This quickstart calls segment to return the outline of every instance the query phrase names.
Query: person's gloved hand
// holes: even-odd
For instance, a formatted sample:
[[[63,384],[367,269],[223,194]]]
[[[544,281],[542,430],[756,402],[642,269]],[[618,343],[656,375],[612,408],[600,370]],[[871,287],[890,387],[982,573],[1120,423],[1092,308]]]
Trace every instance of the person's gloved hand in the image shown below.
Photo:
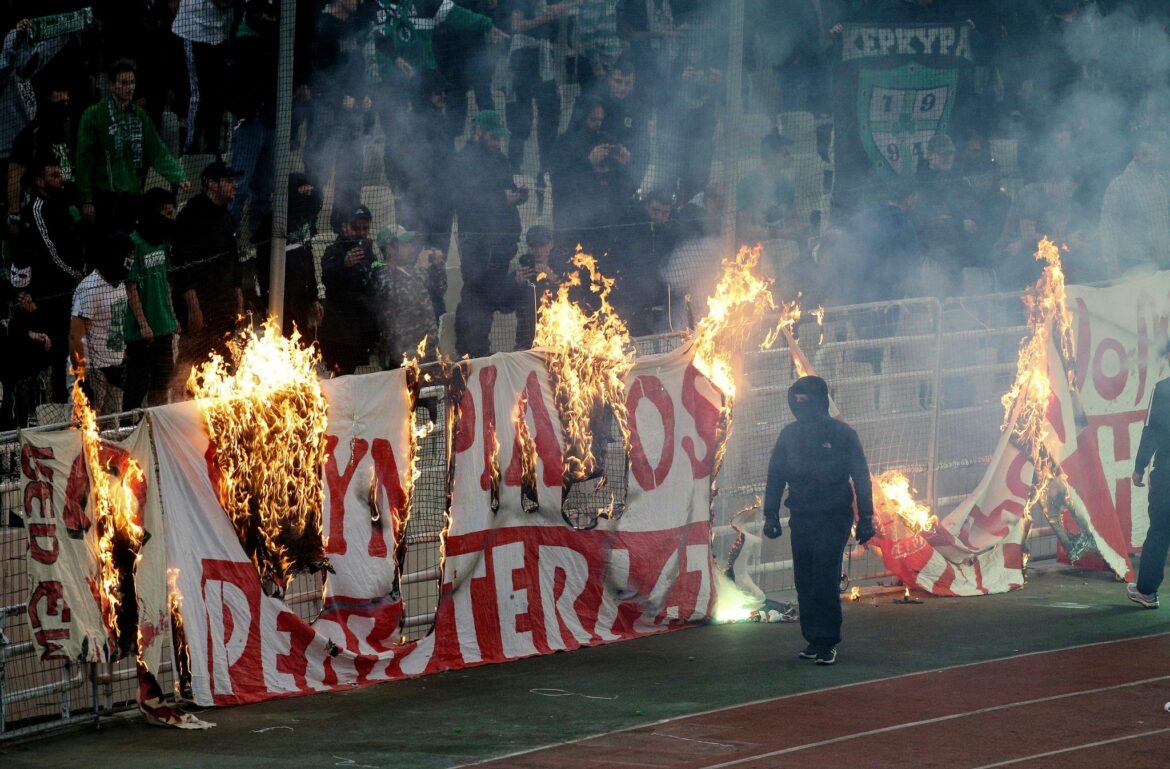
[[[859,545],[864,545],[875,536],[876,532],[874,527],[872,518],[860,518],[856,525],[856,538]]]
[[[770,539],[774,539],[779,538],[782,534],[782,528],[778,518],[767,518],[763,528],[763,534]]]

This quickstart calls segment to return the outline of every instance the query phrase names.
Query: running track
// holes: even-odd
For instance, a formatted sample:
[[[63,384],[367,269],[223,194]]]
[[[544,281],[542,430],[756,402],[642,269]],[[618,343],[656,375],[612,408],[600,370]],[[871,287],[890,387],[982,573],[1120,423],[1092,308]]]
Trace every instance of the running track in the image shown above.
[[[1170,697],[1170,632],[1144,637],[1016,656],[771,699],[605,734],[473,764],[513,769],[703,769],[783,767],[787,769],[991,769],[998,766],[1025,769],[1163,769],[1170,767],[1170,713],[1162,709]],[[777,663],[773,675],[782,676],[786,666],[812,662]]]

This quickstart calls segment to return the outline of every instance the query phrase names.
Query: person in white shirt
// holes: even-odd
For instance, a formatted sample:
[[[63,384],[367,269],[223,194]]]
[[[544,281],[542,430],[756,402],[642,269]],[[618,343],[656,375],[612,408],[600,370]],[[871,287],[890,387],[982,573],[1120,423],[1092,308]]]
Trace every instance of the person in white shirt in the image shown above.
[[[73,293],[69,346],[75,374],[83,380],[81,385],[97,415],[115,414],[121,411],[125,342],[123,326],[127,311],[127,293],[124,284],[134,253],[133,241],[121,232],[111,232],[104,238],[96,267],[79,284]]]

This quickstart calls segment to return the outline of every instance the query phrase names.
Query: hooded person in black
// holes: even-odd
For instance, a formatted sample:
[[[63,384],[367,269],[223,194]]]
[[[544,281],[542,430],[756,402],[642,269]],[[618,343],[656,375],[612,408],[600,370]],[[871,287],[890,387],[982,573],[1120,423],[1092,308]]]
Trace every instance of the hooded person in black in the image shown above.
[[[1154,388],[1136,456],[1132,481],[1135,486],[1144,487],[1147,467],[1153,463],[1149,473],[1150,488],[1148,498],[1149,527],[1143,543],[1136,582],[1126,584],[1126,594],[1130,600],[1148,609],[1159,608],[1158,590],[1163,581],[1167,554],[1170,550],[1170,490],[1170,377],[1159,381]],[[1170,356],[1170,343],[1163,347],[1163,357]]]
[[[840,565],[853,522],[855,501],[857,512],[857,540],[862,545],[874,536],[872,495],[867,461],[855,430],[829,415],[829,388],[824,380],[814,375],[799,378],[788,391],[789,406],[797,420],[783,428],[770,457],[763,513],[765,518],[764,535],[774,539],[782,534],[779,516],[781,499],[787,486],[795,582],[800,610],[801,629],[808,646],[799,656],[827,666],[835,663],[842,619],[839,591]]]

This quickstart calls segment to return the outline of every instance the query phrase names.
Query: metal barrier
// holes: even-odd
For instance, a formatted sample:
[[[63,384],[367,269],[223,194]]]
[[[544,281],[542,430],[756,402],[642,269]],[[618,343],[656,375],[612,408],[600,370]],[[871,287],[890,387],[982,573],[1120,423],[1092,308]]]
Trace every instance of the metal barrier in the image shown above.
[[[893,468],[904,470],[923,499],[943,514],[974,487],[982,476],[996,442],[1003,413],[999,399],[1012,380],[1019,341],[1028,333],[1018,295],[995,295],[940,301],[931,298],[829,309],[823,323],[801,322],[794,334],[808,359],[828,382],[845,419],[859,432],[874,473]],[[0,439],[0,741],[88,720],[135,705],[136,683],[133,659],[109,665],[48,665],[38,661],[24,614],[27,595],[25,568],[26,537],[14,512],[19,509],[19,448],[12,432]],[[713,556],[722,562],[734,538],[730,518],[764,493],[767,458],[778,432],[790,418],[785,393],[796,375],[791,351],[782,345],[772,350],[745,350],[740,361],[742,386],[734,405],[734,422],[714,501]],[[417,639],[429,632],[439,597],[440,539],[446,523],[446,456],[443,430],[436,430],[424,439],[407,535],[408,549],[401,579],[405,618],[402,635]],[[767,593],[793,589],[791,558],[787,537],[765,542],[757,582]],[[320,611],[323,583],[319,575],[298,575],[285,600],[310,622]],[[843,568],[853,585],[889,578],[879,558],[865,550],[850,548]],[[425,389],[415,419],[444,418],[448,405],[438,387]],[[640,355],[668,352],[686,338],[677,334],[635,340]],[[1054,538],[1038,529],[1031,542],[1032,559],[1054,556]],[[137,414],[102,420],[108,438],[123,435]],[[159,679],[164,692],[173,690],[174,678],[168,665]]]

